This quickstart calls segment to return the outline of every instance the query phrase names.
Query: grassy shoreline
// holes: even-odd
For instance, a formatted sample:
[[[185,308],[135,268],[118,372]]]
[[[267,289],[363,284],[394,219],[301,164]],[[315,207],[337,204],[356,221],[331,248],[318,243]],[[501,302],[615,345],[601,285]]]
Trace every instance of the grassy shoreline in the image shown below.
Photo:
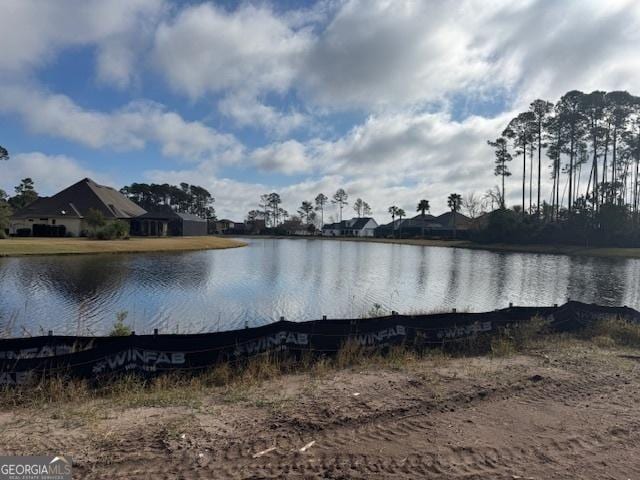
[[[131,253],[185,251],[234,248],[245,246],[244,242],[233,239],[210,236],[200,237],[181,237],[147,238],[136,237],[126,240],[93,240],[85,238],[15,238],[0,240],[0,257],[36,255],[58,255],[112,253]]]
[[[534,253],[551,254],[575,256],[586,256],[616,258],[640,258],[640,248],[596,247],[586,247],[567,245],[521,244],[481,244],[466,240],[415,239],[373,238],[337,237],[272,236],[243,236],[239,235],[238,238],[266,238],[307,239],[329,241],[340,241],[361,242],[380,243],[451,248],[460,248],[476,250],[483,250],[497,252]]]

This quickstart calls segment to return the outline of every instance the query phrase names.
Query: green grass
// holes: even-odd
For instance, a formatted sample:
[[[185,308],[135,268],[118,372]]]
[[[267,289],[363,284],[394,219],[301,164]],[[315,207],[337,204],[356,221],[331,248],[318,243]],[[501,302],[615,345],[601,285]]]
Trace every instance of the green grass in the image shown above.
[[[211,236],[199,236],[194,237],[132,238],[125,240],[93,240],[85,238],[13,238],[0,240],[0,256],[43,255],[66,254],[124,253],[198,250],[231,248],[245,246],[245,243],[233,239]]]

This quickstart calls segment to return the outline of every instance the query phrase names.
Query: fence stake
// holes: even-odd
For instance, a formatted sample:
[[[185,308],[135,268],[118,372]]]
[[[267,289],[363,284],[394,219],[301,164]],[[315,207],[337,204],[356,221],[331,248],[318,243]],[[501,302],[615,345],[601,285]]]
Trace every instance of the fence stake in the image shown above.
[[[158,330],[156,327],[154,330],[154,336],[157,336],[158,334]]]
[[[53,331],[51,330],[48,331],[48,336],[53,336]]]

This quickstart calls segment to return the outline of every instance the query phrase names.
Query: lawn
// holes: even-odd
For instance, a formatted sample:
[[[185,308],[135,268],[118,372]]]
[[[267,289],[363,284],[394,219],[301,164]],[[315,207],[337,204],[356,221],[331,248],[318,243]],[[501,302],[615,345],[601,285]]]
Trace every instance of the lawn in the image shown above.
[[[624,258],[640,258],[640,248],[602,247],[586,247],[569,245],[523,244],[513,244],[501,243],[489,244],[477,243],[467,240],[439,239],[423,239],[415,238],[411,239],[393,238],[349,237],[312,237],[298,236],[280,237],[274,236],[270,238],[312,239],[317,240],[386,243],[407,245],[428,246],[461,248],[499,252],[535,253],[550,254]]]
[[[0,256],[71,254],[109,253],[123,253],[196,250],[233,248],[246,245],[245,243],[232,239],[210,236],[192,237],[140,238],[133,238],[126,240],[93,240],[85,238],[15,238],[0,240]]]

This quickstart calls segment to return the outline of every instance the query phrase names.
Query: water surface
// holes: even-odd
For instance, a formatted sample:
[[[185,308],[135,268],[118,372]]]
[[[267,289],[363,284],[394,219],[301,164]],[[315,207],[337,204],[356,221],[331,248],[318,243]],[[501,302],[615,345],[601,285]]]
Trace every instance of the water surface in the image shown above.
[[[476,250],[358,242],[274,239],[250,239],[247,248],[175,253],[86,255],[0,258],[0,336],[40,335],[50,330],[60,334],[104,334],[110,330],[118,312],[127,311],[127,321],[138,333],[151,333],[155,327],[166,333],[208,332],[270,323],[282,316],[291,320],[356,317],[366,314],[378,303],[381,310],[408,313],[450,309],[484,311],[507,306],[509,302],[519,305],[550,305],[564,302],[567,298],[609,305],[627,305],[640,309],[640,260],[518,253],[500,253]]]

